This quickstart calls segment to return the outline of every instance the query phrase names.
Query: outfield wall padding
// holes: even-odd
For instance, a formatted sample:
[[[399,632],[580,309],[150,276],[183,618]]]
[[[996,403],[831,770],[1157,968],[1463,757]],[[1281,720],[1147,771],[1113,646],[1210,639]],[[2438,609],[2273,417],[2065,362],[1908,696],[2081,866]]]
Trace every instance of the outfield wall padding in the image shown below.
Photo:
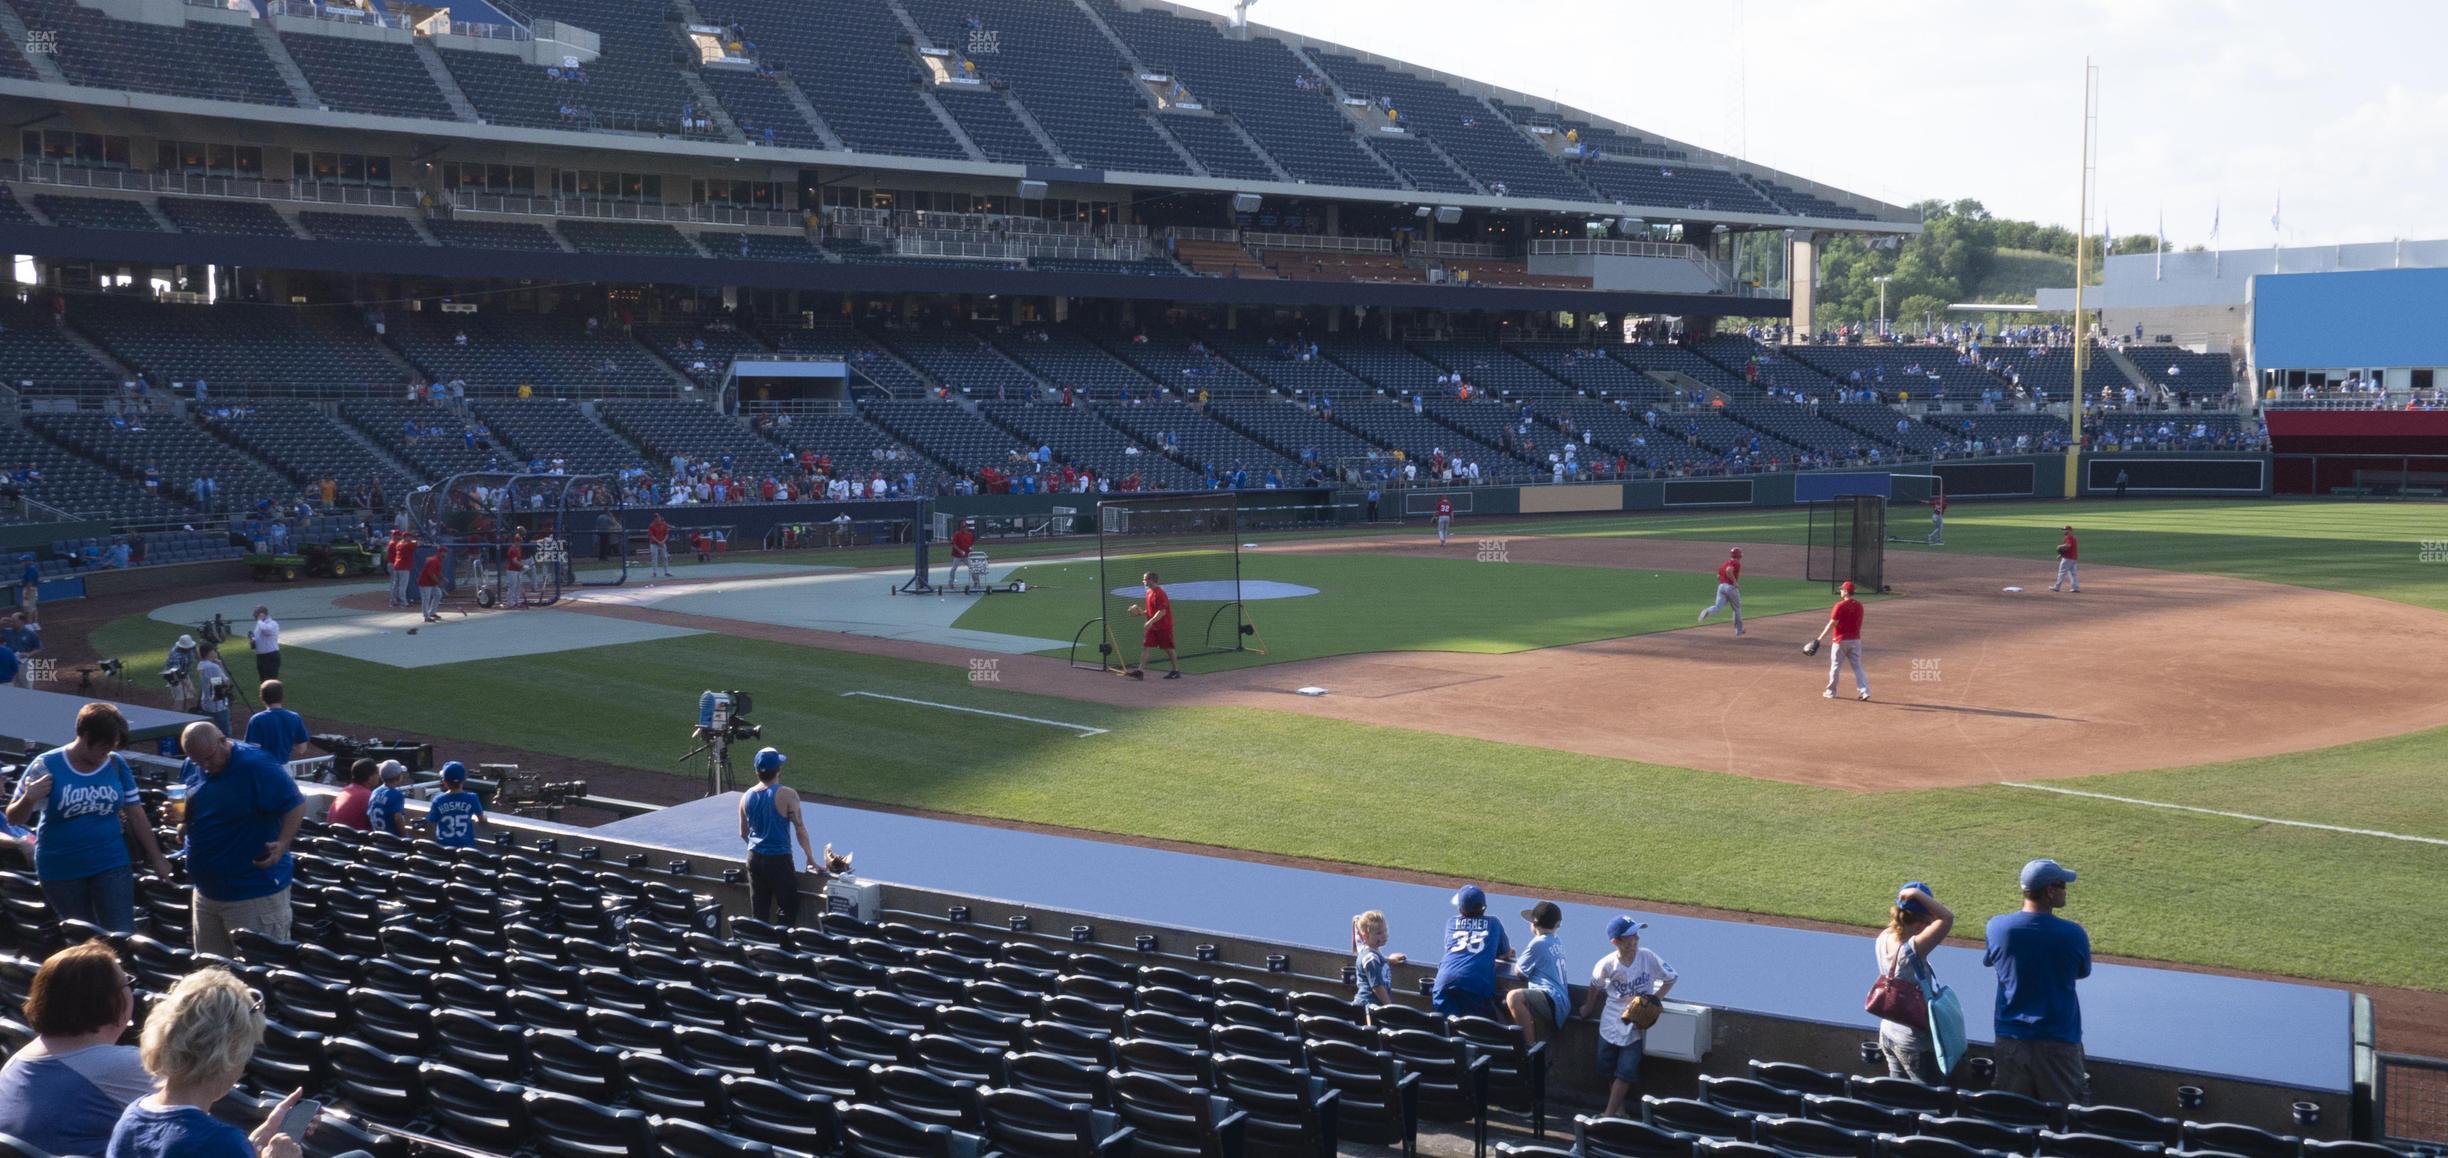
[[[1520,488],[1519,511],[1523,514],[1594,512],[1614,512],[1626,509],[1624,484],[1619,483],[1602,484],[1573,484]]]

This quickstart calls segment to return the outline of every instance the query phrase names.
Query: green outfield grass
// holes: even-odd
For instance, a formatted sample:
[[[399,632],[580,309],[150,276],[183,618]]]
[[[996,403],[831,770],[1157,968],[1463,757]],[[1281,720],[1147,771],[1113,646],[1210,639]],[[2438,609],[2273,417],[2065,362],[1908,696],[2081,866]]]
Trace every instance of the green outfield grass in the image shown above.
[[[1901,879],[1936,881],[1970,917],[2011,906],[2014,870],[2030,855],[2056,855],[2085,874],[2074,908],[2104,952],[2365,983],[2448,989],[2435,957],[2448,849],[2052,796],[2000,787],[1867,795],[1247,709],[1127,709],[995,691],[943,666],[720,637],[694,637],[427,669],[396,669],[293,647],[284,665],[293,700],[317,731],[348,723],[367,731],[410,720],[426,735],[476,739],[657,773],[677,774],[698,692],[710,684],[751,690],[768,739],[793,754],[801,787],[837,797],[1513,883],[1861,924],[1879,919],[1881,899]],[[2437,769],[2448,760],[2448,730],[2314,754],[2310,767],[2355,769],[2350,782],[2322,786],[2319,807],[2286,805],[2280,760],[2098,778],[2082,786],[2131,795],[2237,783],[2260,785],[2251,807],[2276,815],[2396,825],[2408,797],[2437,798]],[[1112,729],[1100,736],[840,695],[853,689],[988,708]],[[106,627],[99,642],[143,671],[159,660],[164,625],[132,617]]]
[[[1214,670],[1327,656],[1390,651],[1510,652],[1690,627],[1715,595],[1713,575],[1584,566],[1478,561],[1475,545],[1457,545],[1444,557],[1243,553],[1240,567],[1243,580],[1271,580],[1317,588],[1319,595],[1250,602],[1246,609],[1267,652],[1234,652],[1197,658],[1195,670]],[[955,623],[961,628],[1067,640],[1097,609],[1098,564],[1090,561],[1026,565],[1012,576],[1032,586],[1027,596],[982,598]],[[1825,584],[1745,576],[1745,615],[1756,617],[1825,607],[1829,599]],[[1153,557],[1108,569],[1109,579],[1153,566],[1173,582],[1229,574],[1229,556]],[[1176,598],[1177,641],[1186,652],[1196,652],[1222,603]],[[1116,638],[1135,662],[1138,652],[1138,620],[1114,625]],[[1226,615],[1220,639],[1230,640],[1230,616]],[[1719,629],[1730,631],[1730,616],[1719,613]]]
[[[397,669],[293,647],[284,671],[312,728],[380,733],[402,727],[672,775],[703,687],[744,687],[805,788],[843,798],[1488,880],[1869,925],[1898,880],[1930,879],[1972,920],[2014,904],[2012,872],[2031,855],[2055,855],[2084,873],[2072,909],[2105,953],[2448,992],[2437,951],[2448,848],[1989,786],[1868,795],[1248,709],[1129,709],[1003,692],[958,668],[708,635],[428,669]],[[1707,577],[1557,566],[1260,553],[1254,575],[1312,583],[1330,595],[1258,609],[1279,646],[1505,650],[1685,625],[1710,594]],[[2448,517],[2438,505],[2084,503],[1962,507],[1949,521],[1949,551],[2031,557],[2044,573],[2059,525],[2077,524],[2087,562],[2206,571],[2366,593],[2448,611],[2448,565],[2417,562],[2420,539],[2448,537]],[[2066,781],[2087,791],[2448,839],[2448,728],[2299,755]],[[1799,517],[1777,513],[1489,521],[1511,534],[1638,535],[1749,543],[1799,541]],[[1062,637],[1087,615],[1089,584],[1048,573],[1044,595],[989,599],[971,615],[1061,619]],[[132,615],[99,631],[97,649],[153,671],[174,628]],[[1111,728],[1099,737],[842,695],[855,689]],[[998,557],[1079,552],[1066,543],[997,545]],[[1768,614],[1770,576],[1745,576],[1755,613]],[[1789,594],[1814,607],[1825,591],[1785,580]],[[809,562],[842,563],[842,553],[809,552]]]

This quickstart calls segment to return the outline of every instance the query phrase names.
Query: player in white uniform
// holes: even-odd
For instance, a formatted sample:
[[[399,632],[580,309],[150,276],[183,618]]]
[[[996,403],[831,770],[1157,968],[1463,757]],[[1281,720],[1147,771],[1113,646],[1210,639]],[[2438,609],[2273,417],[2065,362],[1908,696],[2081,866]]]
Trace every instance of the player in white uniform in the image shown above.
[[[1704,623],[1718,611],[1730,608],[1737,637],[1745,634],[1740,603],[1739,582],[1742,553],[1741,548],[1733,548],[1729,557],[1719,568],[1717,574],[1716,600],[1699,614],[1698,622]]]
[[[1449,538],[1453,513],[1453,503],[1449,496],[1440,496],[1437,501],[1435,517],[1440,545],[1447,545]]]

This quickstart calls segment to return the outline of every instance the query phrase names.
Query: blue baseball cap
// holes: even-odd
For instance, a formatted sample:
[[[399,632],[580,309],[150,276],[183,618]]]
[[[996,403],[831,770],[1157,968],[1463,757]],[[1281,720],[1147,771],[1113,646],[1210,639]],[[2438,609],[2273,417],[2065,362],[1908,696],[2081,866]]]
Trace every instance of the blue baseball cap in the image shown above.
[[[1452,896],[1452,903],[1465,914],[1484,912],[1486,905],[1486,897],[1484,892],[1478,885],[1465,885]]]
[[[440,778],[443,782],[450,783],[464,782],[467,778],[467,770],[461,762],[452,761],[444,764],[440,771]]]
[[[787,757],[772,746],[758,750],[754,758],[754,769],[760,773],[779,769],[787,762]]]
[[[1648,927],[1646,923],[1638,921],[1628,915],[1617,915],[1610,920],[1606,927],[1606,936],[1610,941],[1627,936],[1637,936]]]
[[[1903,894],[1917,889],[1934,897],[1934,890],[1923,881],[1908,881],[1899,888],[1899,908],[1908,913],[1924,914],[1928,911],[1925,905],[1917,900],[1904,901],[1900,899]]]
[[[2042,858],[2030,861],[2022,868],[2020,876],[2021,887],[2026,890],[2041,888],[2051,885],[2074,882],[2078,875],[2052,859]]]

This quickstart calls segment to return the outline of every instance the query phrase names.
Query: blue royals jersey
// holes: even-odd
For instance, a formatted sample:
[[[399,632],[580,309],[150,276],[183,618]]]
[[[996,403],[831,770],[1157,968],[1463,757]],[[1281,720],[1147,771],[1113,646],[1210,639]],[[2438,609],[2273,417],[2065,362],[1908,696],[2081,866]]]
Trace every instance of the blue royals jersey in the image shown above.
[[[446,847],[473,847],[476,843],[474,828],[477,818],[485,812],[481,802],[474,792],[462,790],[442,793],[433,799],[428,809],[428,819],[432,825],[436,842]]]
[[[1446,931],[1446,951],[1440,963],[1434,984],[1436,991],[1453,990],[1491,995],[1495,989],[1497,959],[1511,949],[1503,926],[1497,918],[1485,915],[1473,917],[1457,916],[1449,919]]]
[[[375,831],[389,832],[391,818],[403,812],[405,807],[404,793],[399,789],[387,786],[377,788],[369,795],[367,815],[370,828]]]

